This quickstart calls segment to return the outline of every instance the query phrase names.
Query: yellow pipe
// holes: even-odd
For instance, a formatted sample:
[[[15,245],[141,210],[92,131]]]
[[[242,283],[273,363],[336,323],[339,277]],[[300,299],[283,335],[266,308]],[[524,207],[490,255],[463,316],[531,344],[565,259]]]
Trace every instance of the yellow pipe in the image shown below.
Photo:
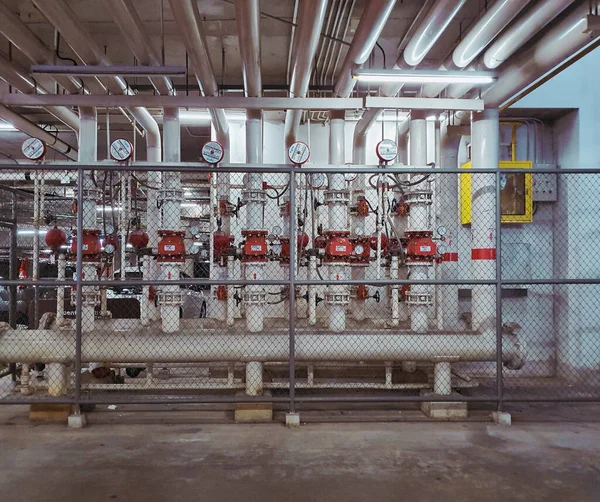
[[[517,136],[517,130],[525,123],[517,121],[501,121],[499,125],[509,125],[513,126],[511,136],[511,161],[516,162]]]

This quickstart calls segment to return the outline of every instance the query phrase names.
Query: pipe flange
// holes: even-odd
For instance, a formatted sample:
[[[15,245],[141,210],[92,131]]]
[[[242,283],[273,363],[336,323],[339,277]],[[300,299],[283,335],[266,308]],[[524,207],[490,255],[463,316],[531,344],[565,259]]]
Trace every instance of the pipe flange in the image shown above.
[[[173,201],[180,202],[183,198],[183,190],[179,189],[170,189],[163,188],[159,192],[158,200],[162,202],[169,201]]]
[[[261,291],[259,292],[244,292],[242,296],[243,302],[250,305],[252,304],[257,305],[264,305],[266,302],[266,291]]]
[[[82,306],[94,307],[99,304],[101,300],[100,295],[98,291],[93,291],[95,292],[82,292]]]
[[[90,200],[96,201],[100,199],[100,191],[98,188],[94,187],[92,188],[82,188],[82,193],[83,197],[83,201]]]
[[[326,190],[324,193],[324,203],[326,204],[341,203],[346,205],[350,203],[350,192],[347,190]]]
[[[266,194],[264,190],[253,190],[247,189],[242,192],[242,201],[247,204],[248,203],[255,203],[266,204],[267,199]]]
[[[407,291],[405,296],[407,305],[420,305],[429,306],[433,304],[433,295],[429,293],[416,293],[409,291]]]
[[[350,302],[350,295],[347,293],[326,292],[325,296],[325,300],[327,304],[332,305],[348,305]]]
[[[168,293],[162,292],[158,294],[158,304],[161,306],[179,306],[183,304],[184,299],[182,293]]]
[[[433,191],[430,189],[416,189],[414,190],[408,191],[405,193],[404,200],[405,203],[410,206],[415,205],[431,205],[433,201]]]

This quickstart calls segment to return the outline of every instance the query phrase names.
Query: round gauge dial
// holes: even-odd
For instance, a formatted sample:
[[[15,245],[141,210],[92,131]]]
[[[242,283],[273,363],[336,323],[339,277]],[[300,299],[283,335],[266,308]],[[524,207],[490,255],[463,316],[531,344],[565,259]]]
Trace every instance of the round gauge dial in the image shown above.
[[[302,165],[306,163],[310,156],[310,150],[307,144],[300,142],[295,142],[289,147],[288,152],[288,157],[291,163],[298,165]]]
[[[105,253],[112,254],[115,252],[115,246],[112,244],[107,244],[104,249]]]
[[[115,231],[114,227],[111,225],[107,224],[105,228],[105,235],[110,235],[114,233]]]
[[[132,157],[133,153],[133,148],[132,144],[128,141],[124,139],[117,139],[111,143],[110,150],[110,155],[112,159],[121,162],[128,161]]]
[[[195,255],[199,253],[200,249],[200,248],[197,244],[193,244],[189,249],[189,254]]]
[[[358,173],[352,172],[347,172],[349,173],[345,173],[344,176],[346,182],[351,182],[355,180],[358,176]],[[353,164],[345,164],[350,166]]]
[[[202,157],[204,161],[210,164],[218,164],[223,159],[224,155],[224,148],[219,142],[215,141],[211,141],[204,144],[202,148]]]
[[[313,188],[322,188],[326,183],[327,179],[325,174],[321,173],[314,173],[308,176],[308,184]]]
[[[359,226],[355,228],[355,233],[357,236],[361,236],[364,235],[364,229],[361,227]]]
[[[443,244],[438,244],[437,247],[437,251],[439,255],[444,255],[447,251],[447,246]]]
[[[381,162],[390,162],[394,160],[397,156],[397,147],[395,142],[388,139],[384,139],[377,144],[376,149],[376,153]]]
[[[354,254],[358,255],[362,255],[364,251],[364,246],[360,244],[356,244],[354,247]]]
[[[199,234],[199,228],[196,226],[191,226],[193,227],[189,227],[188,230],[190,235],[195,236]]]
[[[43,141],[37,138],[28,138],[23,142],[22,147],[22,153],[30,160],[36,161],[41,159],[45,156],[46,152],[46,147]]]
[[[446,227],[444,226],[439,226],[437,229],[437,231],[438,235],[442,236],[442,237],[446,235],[447,231]]]

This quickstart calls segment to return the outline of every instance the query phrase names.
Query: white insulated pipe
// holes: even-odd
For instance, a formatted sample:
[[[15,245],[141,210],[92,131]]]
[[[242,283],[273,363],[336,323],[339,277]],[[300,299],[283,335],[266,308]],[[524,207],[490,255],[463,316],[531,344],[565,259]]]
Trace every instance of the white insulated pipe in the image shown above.
[[[450,395],[452,391],[451,390],[451,363],[446,361],[442,362],[438,362],[434,364],[434,394],[439,395]]]
[[[56,319],[59,324],[64,317],[65,303],[65,287],[60,285],[57,289],[57,302]],[[60,282],[65,280],[66,274],[66,261],[64,253],[59,253],[57,261],[57,281]]]
[[[366,5],[357,27],[350,47],[348,51],[334,88],[334,97],[348,97],[352,91],[356,82],[352,75],[352,71],[356,69],[361,68],[370,55],[389,17],[397,0],[370,0]]]
[[[313,327],[317,321],[317,309],[316,300],[317,296],[316,291],[316,285],[308,285],[308,324]],[[312,281],[314,280],[318,280],[317,267],[317,257],[311,254],[309,258],[308,279]]]
[[[158,331],[138,330],[126,332],[100,330],[92,333],[86,333],[82,340],[82,361],[117,361],[121,363],[138,363],[142,360],[163,363],[178,362],[229,361],[289,362],[289,333],[275,334],[216,334],[199,331],[183,330],[176,335]],[[455,333],[430,333],[421,335],[413,333],[400,332],[381,334],[338,334],[332,333],[296,334],[296,360],[309,362],[386,361],[431,361],[447,359],[457,362],[496,361],[496,333],[493,328],[479,334],[471,332]],[[70,364],[74,361],[75,334],[73,330],[31,330],[21,331],[6,329],[0,332],[0,361],[18,360],[27,363],[42,362]],[[503,362],[513,370],[522,366],[525,356],[523,347],[514,336],[503,336]]]
[[[482,96],[485,100],[486,106],[499,107],[516,93],[526,88],[552,69],[596,39],[599,33],[586,33],[587,17],[590,11],[590,5],[586,2],[582,2],[580,6],[562,19],[560,23],[552,27],[535,45],[525,52],[513,63],[503,66],[496,84],[484,92]],[[592,3],[597,6],[597,1]]]
[[[473,277],[482,280],[494,280],[496,276],[496,238],[498,229],[496,227],[496,174],[491,174],[471,174],[472,210],[471,235],[472,239],[471,260]],[[482,112],[473,112],[471,127],[472,135],[471,140],[472,169],[485,169],[496,170],[499,165],[499,113],[497,109],[488,109]],[[483,329],[495,321],[496,287],[492,285],[474,285],[472,289],[472,329]]]
[[[262,95],[261,58],[260,29],[260,0],[234,0],[239,43],[242,63],[242,69],[244,81],[244,89],[248,97],[258,97]]]
[[[328,0],[300,0],[298,11],[297,27],[292,52],[292,59],[290,89],[290,97],[306,97],[312,72],[313,64],[325,16]],[[285,117],[285,143],[286,151],[297,139],[298,131],[303,110],[287,110]]]

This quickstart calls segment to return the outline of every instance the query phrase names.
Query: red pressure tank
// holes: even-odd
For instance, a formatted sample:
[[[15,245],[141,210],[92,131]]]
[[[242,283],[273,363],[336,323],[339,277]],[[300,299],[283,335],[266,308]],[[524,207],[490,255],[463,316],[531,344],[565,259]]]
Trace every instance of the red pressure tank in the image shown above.
[[[61,246],[65,245],[67,241],[67,237],[64,231],[55,226],[55,227],[47,231],[45,237],[45,241],[49,248],[53,250],[53,251],[57,251]]]
[[[389,241],[387,236],[383,233],[381,233],[381,247],[382,251],[386,252],[389,246]],[[377,250],[378,242],[378,238],[377,233],[374,233],[370,238],[369,242],[370,244],[371,249],[376,250]]]
[[[330,262],[347,261],[353,253],[353,247],[348,237],[348,233],[344,232],[328,232],[329,239],[325,248],[325,259]]]
[[[314,240],[314,247],[317,249],[325,249],[326,245],[327,245],[327,241],[326,237],[322,235],[318,235]]]
[[[220,256],[224,255],[232,243],[233,241],[232,236],[222,231],[216,231],[213,235],[213,244],[214,252],[215,256]]]
[[[281,250],[280,257],[282,262],[289,262],[290,250],[290,239],[287,237],[280,237],[281,245]],[[309,238],[307,234],[303,232],[297,233],[297,248],[298,252],[299,252],[307,247],[309,242]]]
[[[88,262],[93,262],[98,260],[101,253],[100,230],[83,229],[82,246],[82,260]],[[74,237],[71,246],[71,253],[75,255],[77,254],[77,237]]]
[[[134,248],[139,249],[145,248],[149,242],[149,237],[147,233],[141,228],[137,228],[136,230],[132,231],[129,235],[129,242]]]

